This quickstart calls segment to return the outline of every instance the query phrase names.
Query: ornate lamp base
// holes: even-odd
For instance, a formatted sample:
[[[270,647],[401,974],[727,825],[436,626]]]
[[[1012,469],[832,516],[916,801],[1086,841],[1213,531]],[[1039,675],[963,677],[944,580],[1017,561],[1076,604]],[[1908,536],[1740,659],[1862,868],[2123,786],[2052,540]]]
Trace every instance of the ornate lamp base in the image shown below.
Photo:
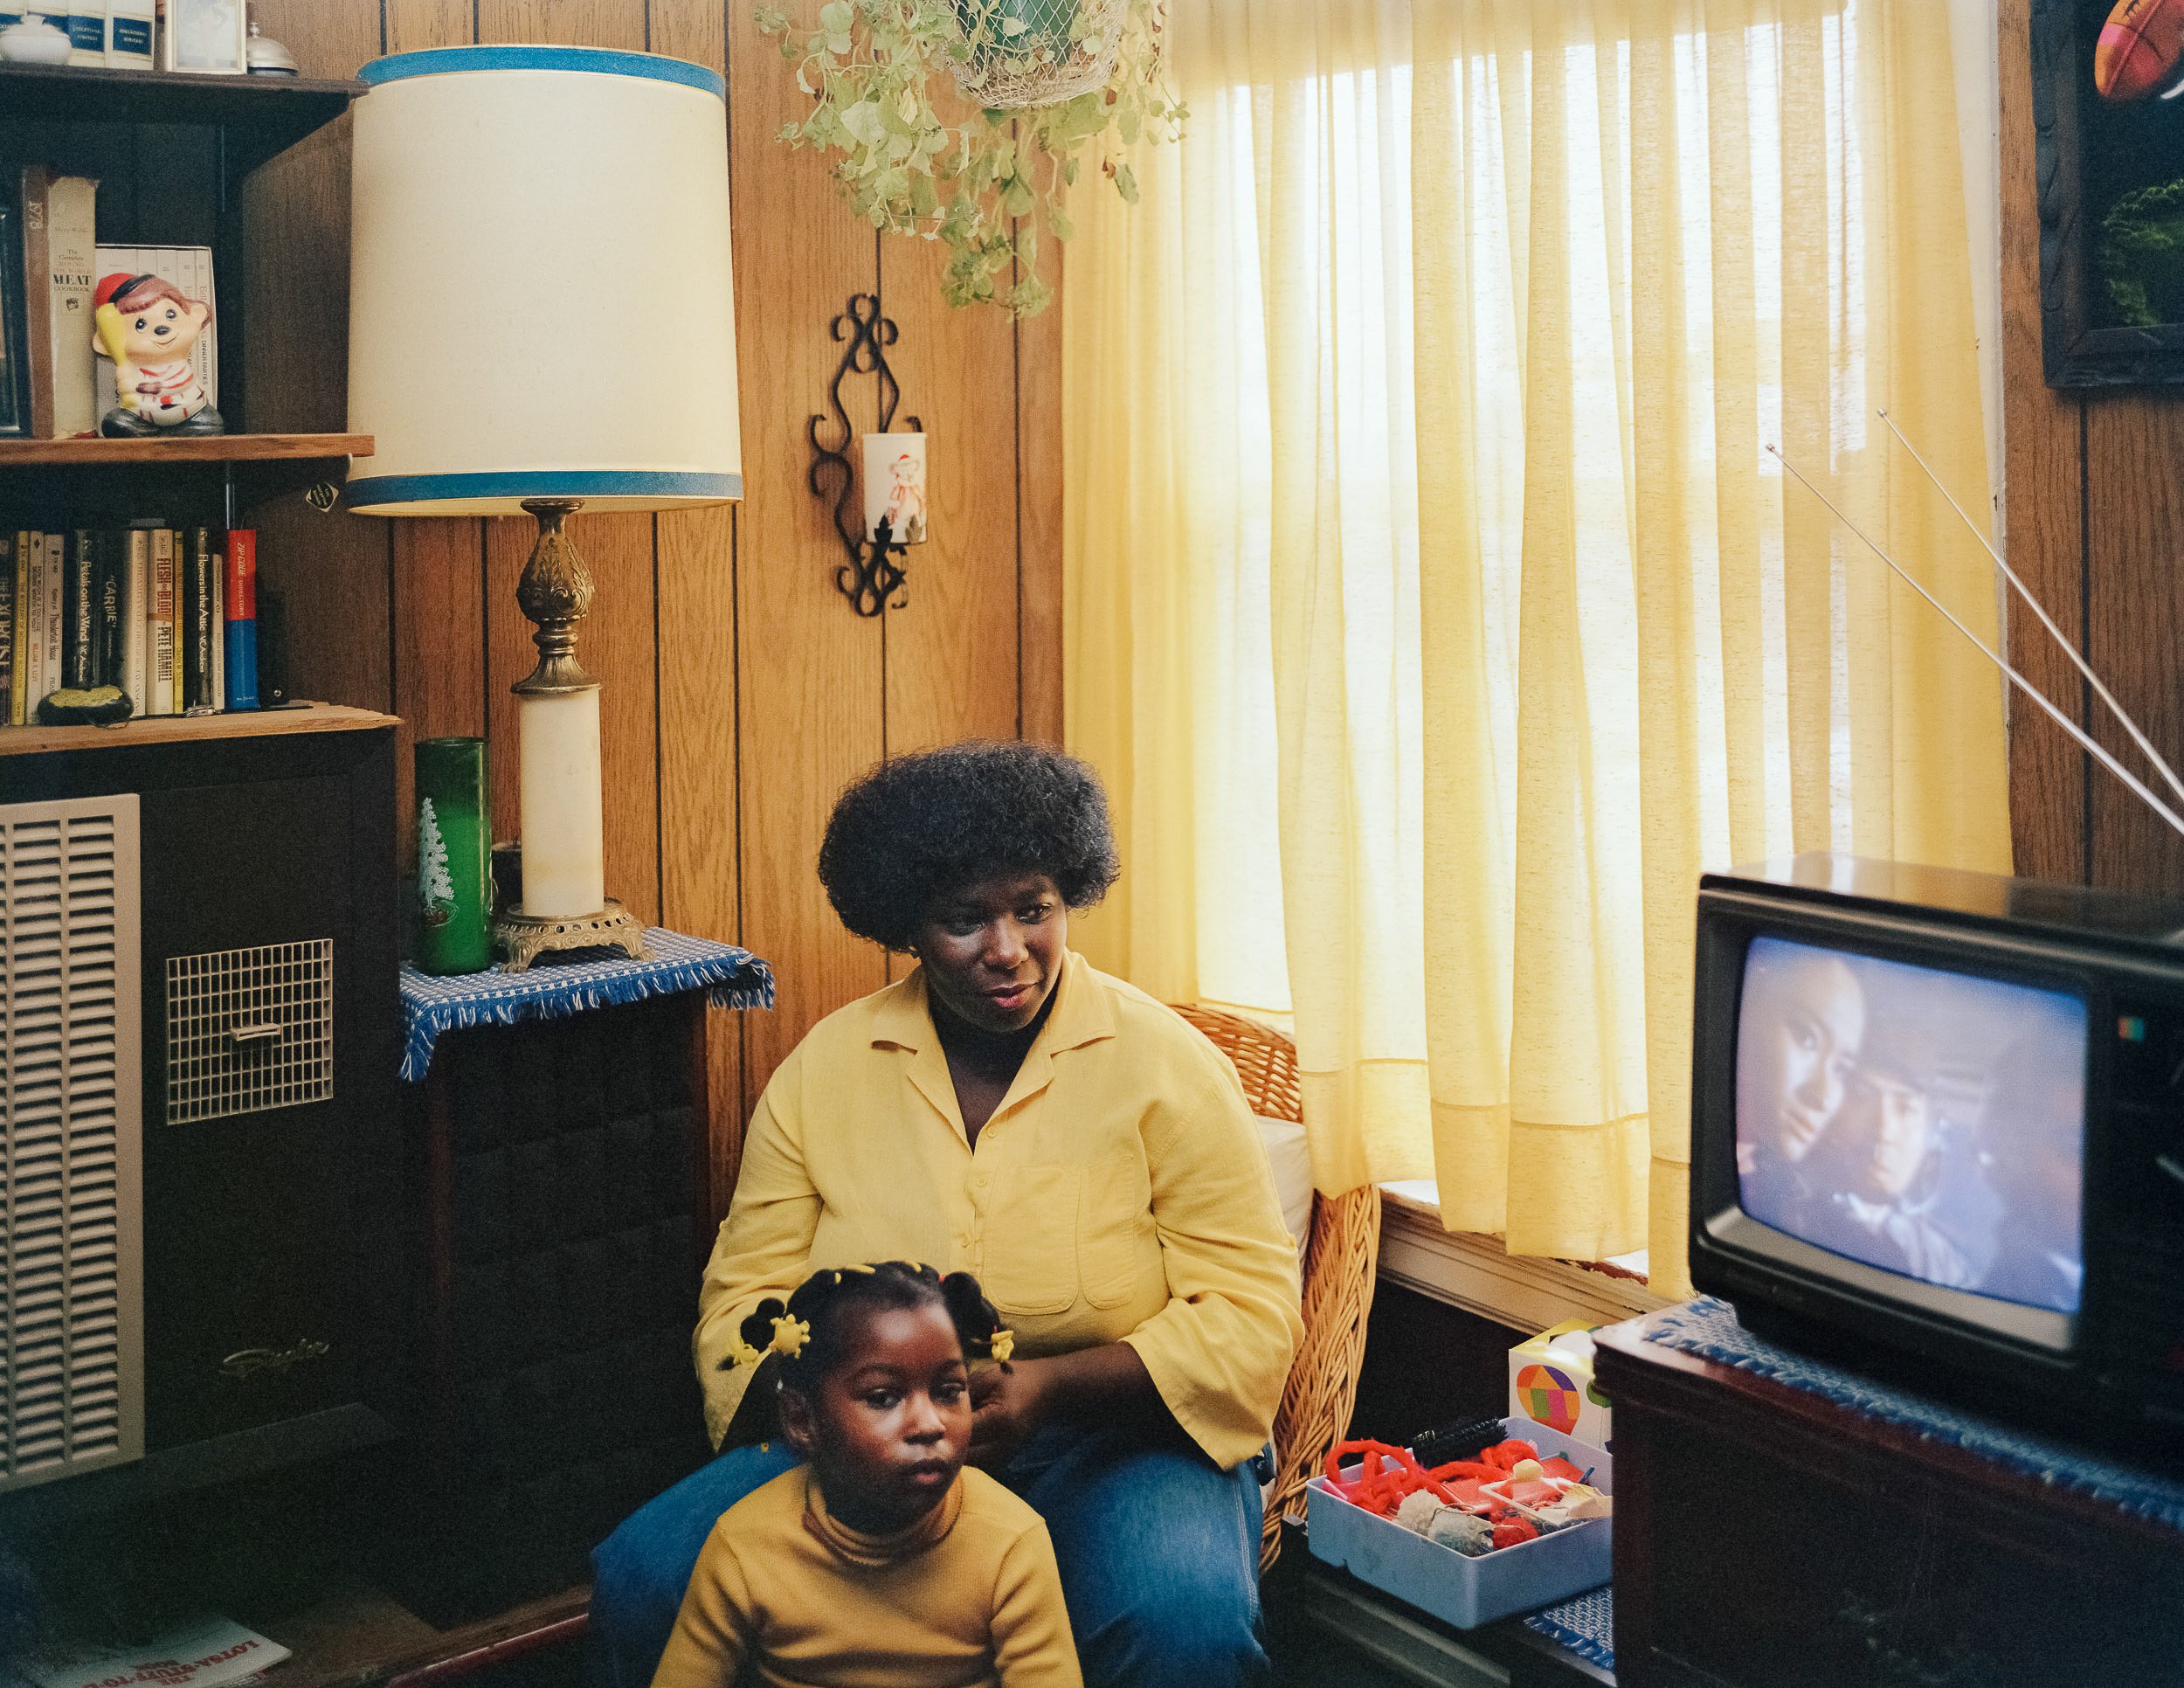
[[[632,959],[651,959],[644,942],[642,924],[615,899],[608,899],[605,910],[584,916],[553,917],[529,916],[519,908],[505,910],[494,917],[493,941],[506,954],[501,971],[512,973],[526,971],[540,955],[549,952],[599,948],[619,948]]]

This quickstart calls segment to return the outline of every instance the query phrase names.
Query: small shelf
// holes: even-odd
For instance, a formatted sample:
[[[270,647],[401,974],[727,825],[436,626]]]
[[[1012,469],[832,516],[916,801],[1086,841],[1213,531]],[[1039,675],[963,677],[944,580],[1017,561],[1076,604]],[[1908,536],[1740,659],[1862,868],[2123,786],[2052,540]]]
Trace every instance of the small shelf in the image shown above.
[[[40,505],[75,523],[129,519],[149,513],[172,514],[191,508],[224,480],[233,490],[238,512],[321,483],[341,484],[349,459],[371,456],[376,443],[370,434],[273,433],[127,439],[0,439],[0,492],[10,492],[10,474],[30,476]],[[8,501],[21,513],[22,500],[12,495]]]
[[[355,81],[266,76],[232,76],[0,63],[0,117],[120,124],[181,124],[219,128],[229,135],[231,160],[244,173],[340,116],[364,89]]]
[[[0,727],[0,756],[86,751],[297,733],[357,730],[397,725],[397,717],[345,705],[308,703],[293,707],[260,710],[244,710],[195,716],[139,716],[108,726],[26,724],[21,727]]]
[[[150,464],[321,460],[372,455],[376,444],[371,435],[323,433],[269,433],[128,438],[0,439],[0,468],[61,466],[138,466]]]

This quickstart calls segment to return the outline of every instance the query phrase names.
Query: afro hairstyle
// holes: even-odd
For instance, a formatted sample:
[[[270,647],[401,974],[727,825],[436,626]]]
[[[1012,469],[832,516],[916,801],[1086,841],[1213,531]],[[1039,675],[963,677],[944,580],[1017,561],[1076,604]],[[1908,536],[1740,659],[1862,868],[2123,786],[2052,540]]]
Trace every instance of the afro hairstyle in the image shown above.
[[[893,951],[904,951],[936,898],[999,874],[1041,873],[1052,878],[1067,906],[1078,910],[1098,903],[1120,873],[1102,785],[1089,764],[1058,751],[1019,741],[967,741],[882,762],[849,785],[835,803],[820,849],[817,868],[833,906],[849,930]]]

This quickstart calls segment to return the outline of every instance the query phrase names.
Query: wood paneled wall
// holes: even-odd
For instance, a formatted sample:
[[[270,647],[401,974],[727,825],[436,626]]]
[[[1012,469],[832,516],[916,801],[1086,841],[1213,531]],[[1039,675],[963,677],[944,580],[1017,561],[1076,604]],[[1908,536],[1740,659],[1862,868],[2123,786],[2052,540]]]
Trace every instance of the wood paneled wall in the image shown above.
[[[2048,390],[2042,376],[2038,251],[2028,0],[2000,0],[2004,366],[2008,556],[2017,571],[2173,766],[2184,753],[2184,572],[2175,563],[2184,552],[2184,392],[2152,391],[2084,396]],[[2017,871],[2028,875],[2166,894],[2184,894],[2184,841],[2038,712],[2018,700],[2012,709],[2011,786]],[[2012,656],[2027,675],[2152,784],[2155,778],[2086,693],[2080,677],[2029,616],[2014,610],[2009,629]]]
[[[887,980],[888,959],[840,928],[812,870],[826,815],[840,786],[885,754],[970,736],[1061,737],[1060,309],[1019,326],[990,308],[951,311],[940,300],[938,246],[877,237],[850,217],[812,154],[788,151],[772,138],[806,103],[774,45],[757,35],[739,0],[258,0],[263,31],[291,46],[306,74],[347,75],[378,54],[480,41],[565,43],[667,52],[727,73],[745,490],[740,506],[670,515],[578,516],[570,528],[599,585],[579,649],[602,682],[608,889],[648,921],[743,944],[775,965],[778,1007],[715,1021],[716,1131],[727,1143],[774,1066],[817,1018]],[[489,739],[497,837],[516,833],[513,682],[533,656],[512,590],[530,540],[529,520],[383,520],[318,514],[292,501],[259,513],[264,572],[287,598],[297,694],[392,709],[411,737],[465,733]],[[901,334],[892,356],[903,401],[930,434],[931,540],[912,553],[907,607],[869,620],[855,615],[833,584],[843,555],[827,510],[807,489],[806,418],[820,410],[841,349],[829,325],[854,292],[878,292]],[[253,427],[338,428],[344,416],[349,141],[346,119],[258,173],[245,202]],[[853,423],[871,426],[876,396],[868,377],[844,389]]]

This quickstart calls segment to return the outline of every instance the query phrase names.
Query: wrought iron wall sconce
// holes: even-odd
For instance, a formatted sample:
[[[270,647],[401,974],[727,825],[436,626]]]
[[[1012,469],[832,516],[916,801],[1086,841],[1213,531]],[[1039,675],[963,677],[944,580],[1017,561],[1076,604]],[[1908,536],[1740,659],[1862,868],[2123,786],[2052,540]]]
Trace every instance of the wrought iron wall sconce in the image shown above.
[[[833,520],[849,560],[834,574],[837,586],[861,616],[876,617],[886,608],[903,608],[908,543],[895,537],[883,520],[874,537],[867,538],[854,494],[855,478],[849,454],[857,437],[840,398],[843,382],[853,375],[874,375],[878,380],[878,432],[890,432],[900,400],[900,388],[887,360],[886,349],[897,340],[897,325],[882,315],[877,294],[855,294],[831,323],[833,339],[847,344],[828,390],[830,415],[812,414],[806,428],[814,455],[806,477],[810,490],[823,501],[832,498]],[[914,415],[908,418],[912,430],[922,432],[922,422]]]

